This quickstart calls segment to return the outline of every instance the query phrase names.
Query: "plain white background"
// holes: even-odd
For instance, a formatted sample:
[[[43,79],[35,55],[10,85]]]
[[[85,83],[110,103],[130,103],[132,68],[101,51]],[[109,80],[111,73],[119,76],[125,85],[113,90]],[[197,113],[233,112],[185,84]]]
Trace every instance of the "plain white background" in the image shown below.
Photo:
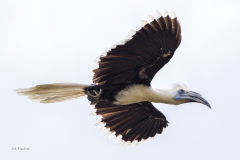
[[[236,0],[221,1],[217,0],[164,0],[123,0],[119,1],[97,0],[88,1],[78,0],[0,0],[0,67],[1,79],[0,96],[1,100],[0,123],[0,160],[50,160],[57,159],[61,160],[98,159],[110,160],[121,159],[129,160],[138,159],[185,160],[236,160],[240,159],[240,114],[239,97],[240,89],[239,62],[240,58],[239,39],[240,11],[239,13],[240,2]],[[157,8],[160,12],[164,6],[170,12],[174,9],[182,27],[182,42],[171,61],[156,75],[152,83],[153,88],[165,89],[170,88],[173,83],[185,83],[190,90],[200,93],[211,103],[212,109],[200,104],[191,103],[177,106],[154,104],[160,111],[164,113],[170,123],[163,133],[135,148],[119,149],[115,139],[111,140],[93,125],[96,118],[89,116],[89,103],[86,98],[54,104],[42,104],[30,101],[27,97],[22,97],[13,92],[14,89],[31,87],[38,84],[52,83],[56,80],[60,80],[88,84],[92,83],[91,78],[92,67],[94,58],[102,53],[104,49],[120,41],[143,19],[147,19],[148,14],[153,14]],[[12,147],[28,147],[30,151],[11,151]]]

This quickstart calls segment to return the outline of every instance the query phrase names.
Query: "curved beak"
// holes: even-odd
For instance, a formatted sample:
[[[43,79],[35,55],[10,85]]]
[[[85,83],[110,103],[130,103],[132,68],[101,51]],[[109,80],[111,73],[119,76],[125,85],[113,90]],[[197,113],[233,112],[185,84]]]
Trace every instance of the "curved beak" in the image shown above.
[[[187,99],[191,101],[189,102],[194,102],[201,103],[207,106],[211,109],[211,107],[209,103],[208,104],[207,100],[204,99],[201,94],[191,91],[190,91],[186,92],[186,94],[182,97],[185,99]]]

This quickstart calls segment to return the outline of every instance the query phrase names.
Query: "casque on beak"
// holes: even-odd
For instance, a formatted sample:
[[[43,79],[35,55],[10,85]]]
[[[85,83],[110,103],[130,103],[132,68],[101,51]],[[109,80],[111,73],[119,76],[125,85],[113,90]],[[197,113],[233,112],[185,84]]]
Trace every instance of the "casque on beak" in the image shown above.
[[[191,91],[187,91],[189,92],[185,92],[185,93],[182,97],[182,98],[187,99],[191,102],[194,102],[201,103],[207,106],[211,109],[211,107],[209,103],[208,104],[207,100],[204,99],[201,94]]]

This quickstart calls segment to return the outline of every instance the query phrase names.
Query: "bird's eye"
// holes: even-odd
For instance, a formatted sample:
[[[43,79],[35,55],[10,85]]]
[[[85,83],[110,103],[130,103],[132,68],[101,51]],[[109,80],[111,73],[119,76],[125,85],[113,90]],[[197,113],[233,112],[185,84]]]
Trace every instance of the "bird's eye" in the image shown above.
[[[182,90],[181,88],[179,91],[180,94],[183,94],[184,92],[183,88]]]

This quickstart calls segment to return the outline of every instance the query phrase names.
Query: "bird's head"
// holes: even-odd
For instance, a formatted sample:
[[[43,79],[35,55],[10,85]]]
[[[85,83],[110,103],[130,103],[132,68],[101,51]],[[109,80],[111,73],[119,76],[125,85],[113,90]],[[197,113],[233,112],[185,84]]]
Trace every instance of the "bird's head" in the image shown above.
[[[173,98],[174,104],[177,105],[185,103],[194,102],[201,103],[209,107],[210,108],[211,108],[210,104],[203,98],[201,94],[191,91],[188,91],[187,87],[185,85],[181,85],[178,84],[174,85],[171,91]]]

